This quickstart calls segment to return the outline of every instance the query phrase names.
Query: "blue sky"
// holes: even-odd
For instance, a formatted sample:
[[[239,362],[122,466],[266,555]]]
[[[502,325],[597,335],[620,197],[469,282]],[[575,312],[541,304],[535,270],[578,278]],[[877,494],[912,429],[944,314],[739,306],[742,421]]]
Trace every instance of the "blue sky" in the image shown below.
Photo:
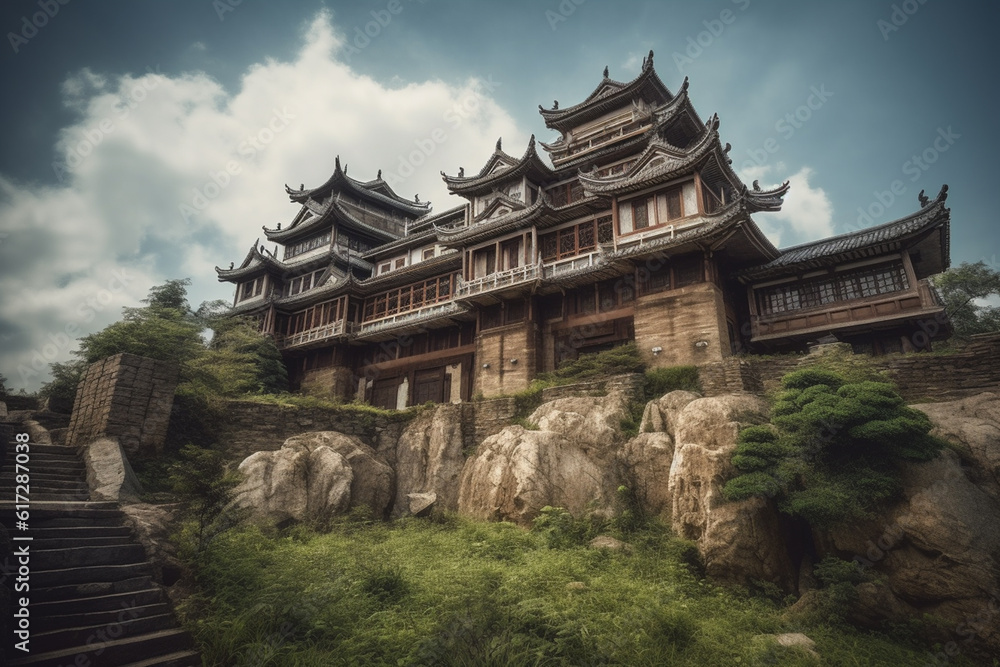
[[[444,0],[379,0],[368,2],[213,0],[158,2],[9,1],[0,11],[0,69],[6,94],[0,136],[0,369],[13,387],[37,388],[46,378],[46,363],[69,359],[77,337],[104,327],[166,278],[191,277],[191,302],[231,297],[230,287],[216,282],[213,266],[241,260],[263,226],[289,220],[295,211],[284,195],[283,184],[315,186],[327,178],[338,153],[353,177],[369,179],[381,168],[403,196],[432,200],[437,211],[462,203],[445,192],[438,171],[478,170],[502,134],[506,151],[519,155],[532,132],[544,141],[553,138],[538,116],[537,105],[573,105],[594,89],[606,64],[612,77],[626,82],[638,74],[643,57],[652,48],[659,77],[674,91],[688,75],[692,100],[704,119],[719,113],[722,137],[743,177],[766,185],[793,180],[784,212],[756,219],[777,244],[785,246],[901,217],[917,209],[917,193],[950,184],[953,264],[981,259],[1000,269],[996,222],[990,202],[996,170],[996,3],[936,0],[817,2],[714,1],[697,3],[555,0],[536,2],[448,2]]]

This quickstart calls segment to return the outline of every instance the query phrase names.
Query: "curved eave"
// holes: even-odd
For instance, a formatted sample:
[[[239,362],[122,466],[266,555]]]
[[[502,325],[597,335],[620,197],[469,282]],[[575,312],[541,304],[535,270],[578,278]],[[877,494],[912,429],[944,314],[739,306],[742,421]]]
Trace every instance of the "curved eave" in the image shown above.
[[[267,312],[274,303],[274,297],[267,297],[261,300],[256,300],[247,302],[239,303],[234,306],[228,311],[228,315],[232,316],[239,315],[247,315]]]
[[[780,250],[780,256],[767,264],[742,271],[737,275],[742,283],[789,275],[905,250],[919,250],[920,260],[914,264],[919,279],[946,270],[950,264],[950,211],[945,205],[947,190],[946,184],[934,200],[913,214],[884,224]]]
[[[524,201],[515,199],[503,193],[496,192],[496,196],[484,210],[478,215],[473,218],[473,225],[480,224],[484,221],[488,220],[499,208],[506,206],[512,212],[516,212],[528,208]]]
[[[713,247],[713,242],[717,245],[731,237],[731,232],[737,231],[750,220],[742,203],[734,203],[713,216],[705,216],[707,222],[689,230],[679,232],[672,236],[665,235],[643,242],[622,246],[620,240],[618,249],[606,254],[609,261],[620,259],[640,257],[644,255],[671,251],[681,253],[696,249],[704,250]],[[751,229],[757,229],[755,225]]]
[[[591,95],[581,103],[561,109],[545,109],[539,105],[539,111],[547,127],[564,132],[575,126],[602,115],[621,106],[625,102],[629,101],[639,92],[648,92],[650,98],[660,98],[660,102],[669,102],[673,96],[657,75],[653,67],[651,52],[640,75],[627,84],[604,78]],[[600,94],[608,85],[621,86],[612,92]]]
[[[474,196],[488,193],[498,185],[509,180],[527,175],[536,182],[544,184],[554,178],[554,173],[537,153],[535,138],[532,134],[525,152],[520,159],[515,158],[498,148],[476,176],[468,177],[450,176],[441,171],[442,178],[451,193],[466,196]],[[493,172],[499,162],[510,165],[509,168]]]
[[[396,286],[408,284],[416,280],[424,279],[449,272],[450,269],[460,269],[462,262],[462,253],[455,251],[450,251],[431,259],[408,265],[400,269],[359,281],[357,286],[367,294],[371,293],[376,290],[390,288]]]
[[[275,307],[285,312],[290,312],[341,296],[352,291],[356,286],[357,282],[349,275],[340,277],[335,280],[330,280],[318,287],[295,295],[275,298],[274,303]]]
[[[394,193],[389,185],[380,178],[366,182],[359,181],[346,175],[341,168],[339,155],[335,159],[335,170],[326,182],[316,188],[310,189],[293,190],[286,185],[285,189],[291,201],[298,203],[303,203],[310,198],[322,199],[338,185],[342,185],[359,196],[379,202],[407,212],[415,216],[425,215],[430,210],[430,202],[415,203],[405,199]],[[383,189],[392,194],[384,194],[372,188]]]
[[[219,282],[232,282],[267,273],[275,274],[283,271],[283,265],[268,252],[261,252],[256,241],[240,266],[232,269],[223,269],[217,266],[215,268]]]
[[[754,188],[750,189],[744,186],[741,196],[745,201],[750,212],[775,212],[780,211],[783,205],[783,198],[787,193],[790,188],[790,181],[786,181],[780,185],[770,190],[759,190],[757,181],[754,181]]]
[[[362,254],[362,257],[373,262],[377,262],[379,258],[391,256],[403,250],[408,250],[423,245],[429,241],[436,241],[436,236],[431,228],[422,232],[410,234],[392,242],[377,247]]]
[[[472,243],[517,229],[523,226],[525,222],[536,219],[543,213],[549,213],[553,210],[544,196],[539,196],[536,203],[526,208],[495,219],[455,230],[448,230],[435,227],[438,240],[442,245],[450,247]]]
[[[433,214],[428,214],[414,221],[410,224],[408,229],[410,234],[422,233],[424,231],[433,230],[434,225],[443,223],[447,225],[457,222],[464,223],[467,204],[463,203],[457,206],[439,213]]]
[[[714,152],[722,153],[722,149],[718,142],[718,119],[714,116],[710,120],[701,139],[690,149],[682,150],[658,140],[650,141],[649,145],[637,159],[629,172],[618,177],[604,178],[592,177],[581,171],[579,175],[580,182],[586,191],[598,195],[621,195],[647,188],[653,185],[672,180],[693,170],[704,159]],[[649,163],[658,158],[663,158],[663,164],[650,168]]]

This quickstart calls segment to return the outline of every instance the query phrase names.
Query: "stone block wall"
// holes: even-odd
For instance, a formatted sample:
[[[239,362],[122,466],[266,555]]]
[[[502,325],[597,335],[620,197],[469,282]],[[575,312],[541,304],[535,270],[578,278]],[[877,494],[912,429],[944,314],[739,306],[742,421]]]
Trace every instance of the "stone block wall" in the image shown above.
[[[518,392],[527,388],[537,369],[537,347],[534,323],[526,323],[509,325],[481,333],[477,336],[475,360],[479,367],[475,369],[474,394],[480,394],[487,397]]]
[[[683,365],[700,365],[720,361],[729,354],[730,347],[724,312],[723,294],[715,284],[702,283],[678,289],[640,297],[636,300],[634,317],[635,339],[644,362],[653,368]],[[661,348],[660,352],[653,354],[653,348]]]
[[[117,438],[128,455],[152,456],[161,452],[165,441],[179,370],[177,364],[124,353],[109,357],[90,366],[79,383],[65,443],[73,447],[81,447],[98,438],[105,437]]]

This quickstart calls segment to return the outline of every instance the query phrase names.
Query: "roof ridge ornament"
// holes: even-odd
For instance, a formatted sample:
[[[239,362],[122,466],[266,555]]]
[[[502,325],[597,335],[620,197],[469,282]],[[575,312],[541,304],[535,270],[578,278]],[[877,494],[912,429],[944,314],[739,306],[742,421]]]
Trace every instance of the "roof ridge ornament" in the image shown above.
[[[554,99],[553,101],[553,105],[552,109],[554,110],[558,110],[559,106],[559,103],[557,99]]]
[[[380,168],[377,172],[377,179],[375,180],[381,180],[382,178],[382,171]]]
[[[654,53],[652,49],[650,49],[647,57],[643,58],[642,70],[644,71],[650,68],[652,68],[653,64],[653,59]]]
[[[603,78],[608,80],[609,76],[609,67],[606,65],[604,68],[603,73]]]
[[[502,136],[498,138],[498,139],[495,146],[495,150],[499,152],[500,151],[502,151]]]

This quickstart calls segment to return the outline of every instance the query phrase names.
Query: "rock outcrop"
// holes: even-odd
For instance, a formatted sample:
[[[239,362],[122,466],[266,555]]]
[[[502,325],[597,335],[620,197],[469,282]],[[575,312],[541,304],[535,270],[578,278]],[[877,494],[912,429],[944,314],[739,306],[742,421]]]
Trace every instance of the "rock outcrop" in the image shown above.
[[[757,580],[773,582],[788,592],[795,590],[796,570],[789,557],[787,545],[774,504],[768,499],[756,498],[735,502],[727,501],[721,493],[725,482],[736,474],[730,461],[743,420],[766,413],[769,406],[761,399],[747,394],[696,399],[687,403],[676,417],[674,432],[675,449],[668,481],[673,529],[679,536],[696,542],[706,565],[706,574],[719,581],[744,584]]]
[[[461,406],[446,404],[418,416],[406,427],[395,446],[394,464],[396,476],[395,500],[392,514],[399,516],[408,512],[409,502],[408,495],[433,493],[436,497],[433,505],[437,511],[458,511],[459,484],[466,461],[463,452],[463,442]]]
[[[240,464],[239,471],[245,479],[236,490],[234,505],[246,510],[253,520],[283,524],[294,521],[321,520],[347,510],[350,504],[350,493],[354,475],[348,462],[342,455],[325,445],[310,447],[304,444],[286,444],[279,451],[254,453]]]
[[[326,447],[340,455],[351,469],[352,474],[349,507],[366,506],[370,508],[375,516],[385,516],[393,499],[394,475],[392,468],[379,458],[375,451],[355,437],[331,431],[318,431],[294,436],[285,441],[283,448],[303,448],[313,451],[321,447]]]
[[[135,500],[142,492],[141,484],[132,469],[118,439],[113,437],[103,437],[86,444],[81,453],[86,469],[87,481],[92,500],[105,501],[122,501]]]

